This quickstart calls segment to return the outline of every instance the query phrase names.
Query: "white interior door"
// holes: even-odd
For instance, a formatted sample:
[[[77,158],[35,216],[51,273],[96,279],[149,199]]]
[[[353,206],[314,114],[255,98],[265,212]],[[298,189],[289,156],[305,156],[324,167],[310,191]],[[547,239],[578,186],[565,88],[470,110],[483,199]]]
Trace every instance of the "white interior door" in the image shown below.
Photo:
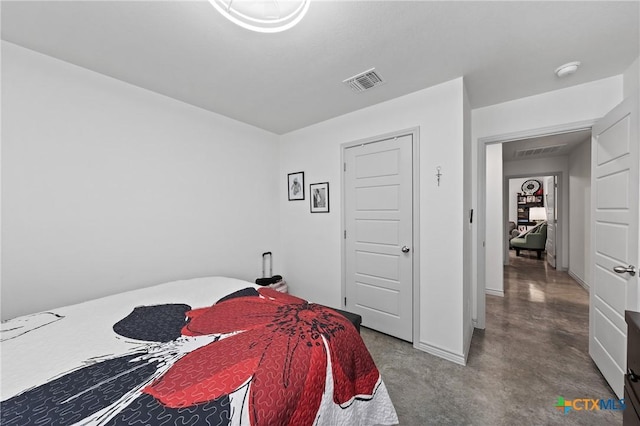
[[[550,176],[544,178],[545,206],[547,221],[547,238],[545,248],[547,262],[554,268],[556,268],[556,232],[557,228],[556,211],[556,201],[557,191],[556,176]]]
[[[365,326],[411,342],[413,335],[413,271],[412,176],[412,135],[406,135],[345,149],[344,207],[345,225],[346,309],[361,315]]]
[[[623,398],[624,374],[626,370],[626,343],[627,329],[624,317],[624,310],[638,310],[638,276],[618,268],[638,264],[638,205],[639,183],[638,98],[637,94],[615,108],[593,127],[592,160],[592,279],[590,295],[590,334],[589,348],[591,356],[618,397]]]

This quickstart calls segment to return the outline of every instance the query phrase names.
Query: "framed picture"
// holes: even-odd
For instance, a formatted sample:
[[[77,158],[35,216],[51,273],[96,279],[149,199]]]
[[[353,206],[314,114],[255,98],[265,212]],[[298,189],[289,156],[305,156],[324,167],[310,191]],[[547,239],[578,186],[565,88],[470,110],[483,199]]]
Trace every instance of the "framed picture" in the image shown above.
[[[329,185],[328,181],[323,183],[316,183],[310,185],[310,195],[311,213],[322,213],[329,212]]]
[[[288,201],[297,200],[305,200],[304,187],[304,172],[298,172],[294,173],[288,173]]]

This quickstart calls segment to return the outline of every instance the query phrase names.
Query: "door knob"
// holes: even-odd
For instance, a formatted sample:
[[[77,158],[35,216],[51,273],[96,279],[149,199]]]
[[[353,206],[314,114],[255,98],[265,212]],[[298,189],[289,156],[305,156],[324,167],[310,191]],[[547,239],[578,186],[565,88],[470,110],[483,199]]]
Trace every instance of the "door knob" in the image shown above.
[[[630,265],[626,267],[624,266],[614,266],[613,271],[619,274],[629,273],[631,276],[635,276],[636,271],[635,267],[632,265]]]
[[[403,246],[401,250],[404,253],[408,253],[410,250],[410,248],[406,246]]]

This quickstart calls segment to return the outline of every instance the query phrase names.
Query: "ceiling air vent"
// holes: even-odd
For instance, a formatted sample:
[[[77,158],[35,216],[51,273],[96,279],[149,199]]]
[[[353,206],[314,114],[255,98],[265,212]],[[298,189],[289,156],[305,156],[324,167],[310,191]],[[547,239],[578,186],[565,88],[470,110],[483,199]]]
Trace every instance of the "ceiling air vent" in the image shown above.
[[[349,78],[342,82],[346,84],[355,92],[362,92],[385,83],[384,79],[375,71],[375,67],[371,69],[366,71]]]
[[[514,153],[514,158],[528,158],[528,157],[554,154],[562,150],[568,144],[562,144],[560,145],[549,146],[527,149],[519,150]]]

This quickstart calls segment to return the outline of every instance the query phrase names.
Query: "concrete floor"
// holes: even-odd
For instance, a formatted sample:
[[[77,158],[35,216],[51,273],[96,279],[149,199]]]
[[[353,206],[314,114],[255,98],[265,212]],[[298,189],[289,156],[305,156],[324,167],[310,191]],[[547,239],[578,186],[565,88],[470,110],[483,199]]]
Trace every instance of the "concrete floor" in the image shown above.
[[[486,330],[475,330],[467,366],[461,366],[414,349],[411,344],[365,328],[362,335],[380,371],[396,408],[401,425],[413,426],[426,425],[622,425],[621,411],[573,411],[565,414],[554,407],[559,396],[569,400],[581,398],[598,399],[616,398],[588,355],[588,293],[564,272],[558,272],[525,251],[518,258],[511,252],[511,263],[505,269],[505,297],[486,296]]]

